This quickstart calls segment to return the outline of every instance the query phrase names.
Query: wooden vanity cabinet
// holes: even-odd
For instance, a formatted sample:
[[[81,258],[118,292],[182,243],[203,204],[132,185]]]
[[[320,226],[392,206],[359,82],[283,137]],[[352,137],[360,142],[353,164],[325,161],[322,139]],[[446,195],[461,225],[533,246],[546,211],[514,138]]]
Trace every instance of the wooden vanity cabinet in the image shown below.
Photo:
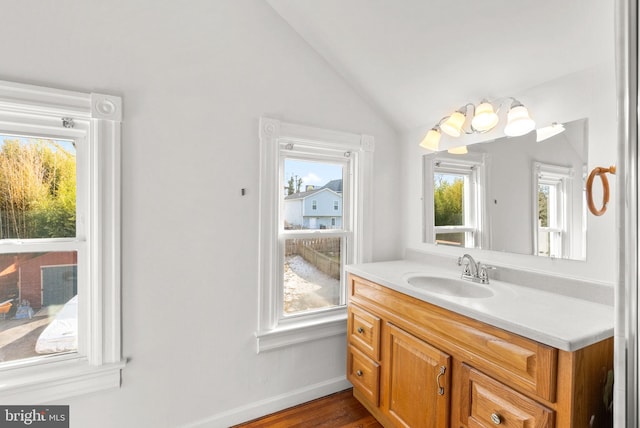
[[[601,399],[606,373],[613,365],[613,339],[608,339],[574,352],[559,350],[416,299],[354,275],[349,275],[348,359],[347,378],[354,384],[354,396],[386,427],[473,428],[503,426],[510,427],[555,428],[589,427],[592,420],[597,422],[592,426],[606,427],[607,418]]]

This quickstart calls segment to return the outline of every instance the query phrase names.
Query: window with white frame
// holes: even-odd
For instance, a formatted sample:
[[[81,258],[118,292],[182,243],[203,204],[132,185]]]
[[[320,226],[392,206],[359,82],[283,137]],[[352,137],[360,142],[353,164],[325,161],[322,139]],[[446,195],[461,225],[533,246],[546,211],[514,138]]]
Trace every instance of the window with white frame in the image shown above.
[[[425,171],[425,197],[433,201],[433,205],[425,204],[425,223],[426,241],[442,245],[447,245],[468,248],[480,247],[481,221],[479,173],[480,163],[476,161],[455,159],[441,154],[437,157],[432,157],[427,160]]]
[[[0,377],[0,401],[7,403],[41,402],[118,386],[122,367],[120,345],[119,175],[121,99],[113,96],[66,91],[0,81]]]
[[[571,168],[535,162],[534,167],[535,198],[534,202],[536,223],[534,227],[535,233],[535,254],[548,257],[561,258],[566,256],[568,251],[568,233],[566,221],[570,214],[568,213],[570,196],[570,189],[569,182],[573,174]]]
[[[257,333],[258,352],[323,337],[345,333],[347,292],[344,268],[346,264],[368,261],[370,252],[365,226],[366,204],[370,203],[370,168],[373,145],[372,137],[284,123],[273,119],[260,118],[261,161],[260,216],[261,231],[260,238],[260,323]],[[287,177],[299,176],[306,191],[277,191],[286,186]],[[342,202],[342,211],[338,217],[335,212],[334,202],[338,196]]]

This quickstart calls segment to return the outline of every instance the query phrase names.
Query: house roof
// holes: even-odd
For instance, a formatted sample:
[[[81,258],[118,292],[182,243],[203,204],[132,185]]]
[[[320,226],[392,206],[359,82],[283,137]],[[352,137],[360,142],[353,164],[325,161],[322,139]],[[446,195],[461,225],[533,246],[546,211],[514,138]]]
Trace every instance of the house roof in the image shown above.
[[[306,198],[312,195],[324,190],[328,190],[337,193],[342,193],[342,179],[335,179],[337,180],[332,180],[323,186],[322,187],[307,191],[294,193],[285,197],[285,200],[302,199]]]
[[[324,189],[322,188],[319,188],[308,191],[294,193],[285,197],[285,200],[298,199],[303,199],[314,194],[319,192],[320,191]]]
[[[343,180],[341,179],[336,179],[327,183],[323,188],[326,188],[334,191],[335,192],[342,193],[343,189]]]

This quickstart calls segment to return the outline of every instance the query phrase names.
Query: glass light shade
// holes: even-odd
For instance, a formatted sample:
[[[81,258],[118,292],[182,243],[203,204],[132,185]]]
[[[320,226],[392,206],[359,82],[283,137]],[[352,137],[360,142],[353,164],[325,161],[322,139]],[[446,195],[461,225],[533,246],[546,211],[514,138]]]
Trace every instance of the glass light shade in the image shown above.
[[[526,134],[535,129],[535,122],[530,117],[527,109],[522,105],[517,105],[509,110],[507,118],[507,124],[504,130],[505,135],[510,136],[521,136]]]
[[[458,146],[460,147],[456,147],[448,149],[448,153],[453,154],[467,154],[468,152],[468,151],[466,146]]]
[[[459,137],[462,132],[462,127],[466,119],[464,114],[460,111],[456,111],[443,123],[440,126],[441,130],[447,134],[453,137]]]
[[[537,135],[535,141],[540,142],[559,134],[565,130],[564,124],[554,123],[551,125],[546,127],[540,128],[536,130]]]
[[[474,116],[471,123],[474,130],[478,131],[483,132],[489,131],[497,125],[499,119],[492,106],[489,102],[483,102],[476,107]]]
[[[426,136],[420,144],[420,146],[426,149],[434,151],[439,151],[439,142],[441,137],[441,133],[437,129],[433,128],[427,132]]]

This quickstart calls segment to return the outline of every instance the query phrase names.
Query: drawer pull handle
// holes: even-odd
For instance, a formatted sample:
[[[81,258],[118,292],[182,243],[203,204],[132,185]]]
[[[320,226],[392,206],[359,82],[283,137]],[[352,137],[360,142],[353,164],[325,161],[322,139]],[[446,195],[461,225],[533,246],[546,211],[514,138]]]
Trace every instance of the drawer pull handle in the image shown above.
[[[444,386],[443,388],[440,384],[440,377],[444,375],[447,367],[441,365],[440,370],[437,376],[436,381],[438,388],[438,394],[440,395],[444,395],[445,391]]]
[[[362,334],[364,333],[364,329],[362,327],[358,327],[357,330],[358,333]]]
[[[361,370],[357,370],[356,373],[357,376],[360,377],[364,374],[363,373]]]
[[[501,424],[502,420],[501,416],[500,415],[496,413],[492,413],[491,415],[491,419],[493,423],[497,425]]]

